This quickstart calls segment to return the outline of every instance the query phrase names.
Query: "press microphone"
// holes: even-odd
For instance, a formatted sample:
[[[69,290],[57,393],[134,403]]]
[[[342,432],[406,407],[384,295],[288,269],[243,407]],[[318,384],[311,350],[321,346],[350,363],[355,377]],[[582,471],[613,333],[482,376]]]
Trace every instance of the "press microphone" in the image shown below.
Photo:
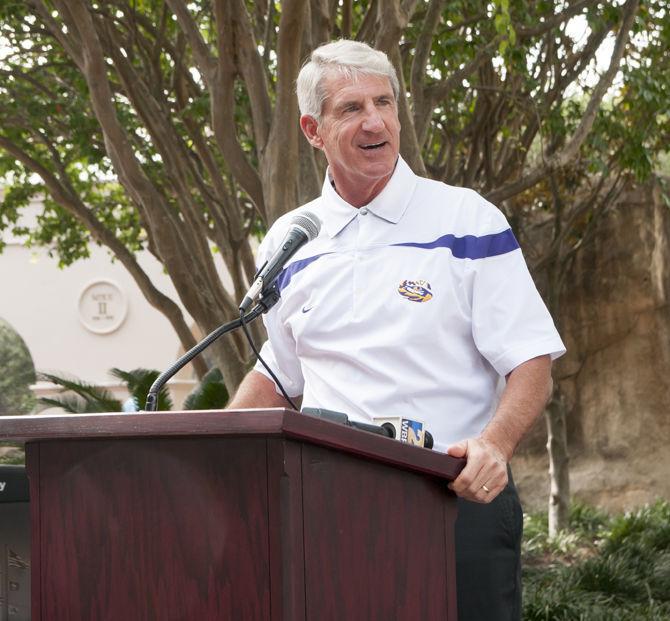
[[[397,439],[402,442],[430,449],[433,447],[433,439],[431,434],[423,428],[423,423],[409,419],[399,417],[387,418],[377,418],[373,419],[376,424],[371,424],[350,420],[345,413],[321,408],[313,408],[307,407],[302,409],[302,413],[320,418],[393,439]]]
[[[297,215],[291,220],[290,227],[282,243],[269,260],[264,263],[257,273],[254,281],[239,307],[240,313],[245,313],[257,297],[274,282],[288,260],[306,243],[318,236],[321,225],[319,218],[311,212],[306,211]]]
[[[366,431],[391,438],[391,430],[377,425],[373,425],[356,421],[351,421],[345,413],[327,409],[306,407],[301,410],[302,413],[307,415],[312,416],[361,430]]]
[[[390,437],[397,439],[402,442],[427,448],[432,450],[434,441],[432,435],[425,429],[424,424],[420,421],[398,416],[399,417],[376,417],[372,419],[376,424],[386,429],[391,433]]]

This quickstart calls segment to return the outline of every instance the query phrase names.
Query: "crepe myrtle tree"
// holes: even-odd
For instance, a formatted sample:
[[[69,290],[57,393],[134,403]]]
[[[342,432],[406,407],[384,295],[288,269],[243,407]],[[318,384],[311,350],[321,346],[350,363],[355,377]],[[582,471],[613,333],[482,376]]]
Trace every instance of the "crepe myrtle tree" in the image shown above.
[[[22,209],[34,196],[44,196],[43,211],[34,228],[16,230],[28,243],[48,246],[64,266],[87,256],[90,242],[105,246],[130,272],[149,302],[167,316],[185,348],[195,343],[179,305],[155,287],[134,257],[143,248],[162,262],[182,303],[203,333],[232,318],[255,271],[250,239],[264,231],[279,215],[318,195],[325,168],[325,160],[300,137],[294,83],[300,67],[314,46],[339,37],[359,39],[387,52],[398,70],[402,93],[399,102],[402,155],[418,174],[478,190],[504,210],[524,248],[533,273],[560,324],[560,302],[571,260],[590,235],[597,217],[612,207],[625,182],[649,175],[668,135],[668,14],[661,0],[539,0],[452,0],[287,0],[280,2],[233,0],[26,0],[0,4],[0,173],[4,190],[0,226],[15,228]],[[569,492],[564,404],[559,381],[547,416],[552,473],[552,529],[566,524]],[[250,352],[238,334],[216,343],[212,356],[231,392],[243,377]],[[219,253],[232,279],[232,290],[225,290],[215,269],[214,254]]]

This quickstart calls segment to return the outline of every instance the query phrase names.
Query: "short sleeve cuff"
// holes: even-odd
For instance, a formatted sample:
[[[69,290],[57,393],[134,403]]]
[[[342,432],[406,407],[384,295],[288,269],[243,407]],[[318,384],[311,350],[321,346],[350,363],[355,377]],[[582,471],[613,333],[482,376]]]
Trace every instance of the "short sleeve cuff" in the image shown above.
[[[302,377],[298,379],[293,379],[281,370],[279,365],[276,360],[275,354],[269,341],[266,341],[261,349],[260,355],[281,383],[289,397],[297,397],[303,394],[304,384]],[[275,384],[275,389],[278,394],[282,394],[275,381],[261,362],[257,361],[253,369],[262,374]]]
[[[559,337],[553,337],[551,338],[526,344],[507,351],[493,361],[490,361],[495,370],[502,376],[505,376],[521,364],[538,356],[549,355],[555,360],[566,352],[566,348]]]

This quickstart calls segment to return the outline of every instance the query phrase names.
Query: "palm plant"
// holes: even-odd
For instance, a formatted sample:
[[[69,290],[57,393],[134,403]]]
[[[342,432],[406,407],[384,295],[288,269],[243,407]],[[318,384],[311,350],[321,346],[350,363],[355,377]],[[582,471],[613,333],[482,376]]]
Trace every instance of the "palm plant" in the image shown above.
[[[184,403],[184,409],[189,410],[202,410],[224,408],[229,398],[229,394],[224,383],[222,374],[218,368],[214,367],[207,372],[201,381],[187,397]]]
[[[48,381],[63,388],[63,392],[56,397],[39,397],[38,402],[44,405],[52,407],[59,407],[69,413],[96,413],[121,411],[122,403],[113,397],[111,393],[107,390],[77,379],[64,377],[49,373],[39,373],[38,378],[42,381]]]
[[[128,409],[126,401],[126,407],[107,390],[77,379],[64,377],[49,373],[40,373],[39,378],[44,381],[48,381],[63,388],[63,393],[55,397],[41,397],[37,400],[42,404],[51,407],[59,407],[69,413],[91,413],[116,412]],[[223,408],[227,402],[229,396],[221,373],[218,368],[211,368],[185,400],[184,410],[201,410]],[[150,387],[159,374],[158,370],[139,368],[127,371],[112,367],[109,373],[125,384],[131,396],[132,411],[137,411],[143,407]],[[167,387],[163,387],[158,395],[158,411],[172,410],[173,405]]]
[[[146,401],[147,395],[153,383],[159,375],[159,371],[140,368],[129,371],[124,371],[117,368],[111,368],[110,374],[125,383],[134,403],[134,410],[137,411],[143,408]],[[157,410],[163,411],[172,409],[173,403],[167,388],[164,386],[159,392],[158,397]]]

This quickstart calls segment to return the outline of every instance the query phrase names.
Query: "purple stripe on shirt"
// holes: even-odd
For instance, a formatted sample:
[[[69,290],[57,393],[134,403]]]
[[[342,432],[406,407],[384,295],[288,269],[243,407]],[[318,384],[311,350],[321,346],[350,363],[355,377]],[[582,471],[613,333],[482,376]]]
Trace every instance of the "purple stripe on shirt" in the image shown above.
[[[449,248],[455,258],[464,259],[480,259],[504,254],[518,249],[519,245],[511,229],[498,233],[481,236],[467,235],[460,237],[450,234],[442,236],[431,242],[405,242],[390,245],[394,247],[411,247],[423,249]],[[324,253],[293,262],[281,271],[276,281],[280,292],[289,284],[293,276],[321,257],[333,253]]]
[[[331,253],[322,253],[324,254],[317,255],[304,259],[299,260],[292,263],[281,271],[277,278],[276,282],[280,293],[289,283],[294,275],[321,257]]]
[[[444,235],[431,242],[408,242],[393,244],[393,246],[412,247],[424,249],[449,248],[455,258],[464,259],[480,259],[504,254],[518,249],[519,245],[511,229],[498,233],[481,236],[466,235],[461,237],[450,234]]]

